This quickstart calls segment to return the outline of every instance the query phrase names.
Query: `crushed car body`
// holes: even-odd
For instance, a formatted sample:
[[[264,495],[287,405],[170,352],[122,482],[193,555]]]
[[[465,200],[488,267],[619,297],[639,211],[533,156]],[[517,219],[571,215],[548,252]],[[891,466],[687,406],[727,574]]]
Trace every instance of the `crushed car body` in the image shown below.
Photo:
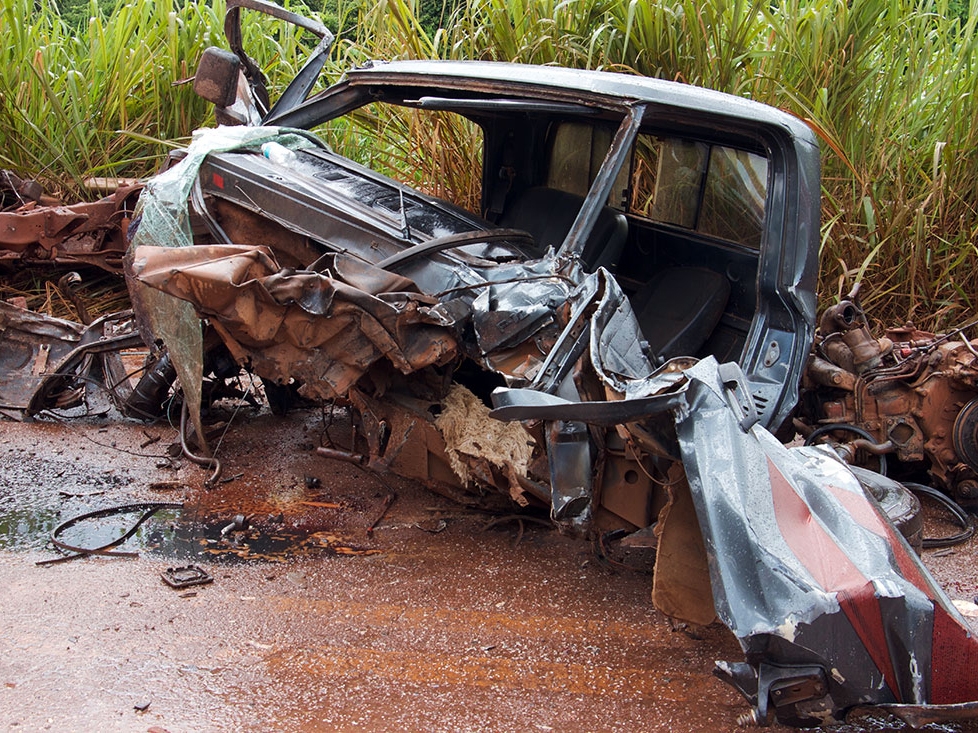
[[[98,201],[65,205],[45,195],[37,181],[21,179],[9,171],[0,170],[0,265],[11,264],[62,265],[73,266],[88,265],[121,275],[126,245],[125,232],[141,187],[136,184],[123,186]]]
[[[293,392],[350,411],[355,429],[346,442],[320,451],[413,478],[469,504],[502,500],[548,508],[553,522],[576,533],[654,532],[657,551],[652,600],[666,614],[702,624],[719,617],[741,641],[746,661],[719,664],[717,672],[750,700],[757,721],[811,726],[841,721],[853,710],[881,706],[909,719],[974,716],[978,646],[971,631],[867,489],[829,448],[786,448],[771,434],[789,421],[813,336],[819,220],[819,149],[811,130],[792,116],[762,105],[679,84],[599,72],[476,62],[393,62],[352,70],[324,91],[308,96],[328,49],[329,32],[310,20],[299,23],[324,39],[294,83],[271,108],[257,67],[240,48],[240,10],[258,10],[295,23],[295,16],[260,0],[231,0],[227,26],[232,53],[208,50],[195,85],[218,105],[218,120],[246,123],[202,132],[145,188],[130,229],[129,274],[133,303],[147,344],[162,345],[192,408],[213,347],[260,377],[282,410]],[[466,154],[481,185],[466,209],[432,181],[402,182],[334,152],[308,129],[342,122],[368,134],[377,121],[452,126],[478,142]]]

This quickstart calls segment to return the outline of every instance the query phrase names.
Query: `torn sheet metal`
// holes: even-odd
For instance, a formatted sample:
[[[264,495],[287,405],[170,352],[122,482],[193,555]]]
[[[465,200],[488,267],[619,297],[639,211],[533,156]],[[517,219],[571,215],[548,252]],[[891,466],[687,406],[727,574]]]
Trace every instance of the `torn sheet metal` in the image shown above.
[[[706,619],[718,612],[747,650],[746,664],[724,666],[728,678],[751,699],[762,723],[772,709],[780,720],[808,725],[831,721],[860,705],[967,705],[976,698],[971,683],[948,693],[959,664],[923,669],[956,643],[972,663],[970,634],[842,464],[819,452],[786,453],[760,426],[778,427],[791,411],[813,326],[818,238],[818,143],[808,128],[787,114],[700,90],[611,75],[510,65],[408,62],[353,70],[338,84],[304,101],[306,79],[286,93],[292,104],[263,118],[310,128],[379,102],[459,113],[483,130],[480,213],[466,212],[318,147],[271,161],[254,148],[274,127],[201,132],[184,161],[160,176],[148,191],[134,237],[137,310],[149,313],[154,338],[164,340],[186,391],[199,384],[200,316],[206,317],[238,360],[273,382],[302,381],[306,392],[348,408],[353,427],[346,446],[322,446],[321,452],[460,492],[467,480],[483,495],[537,500],[561,525],[583,533],[600,531],[602,519],[644,530],[661,518],[657,603],[674,614]],[[734,146],[738,155],[766,152],[767,209],[757,242],[718,246],[714,235],[651,220],[615,191],[619,172],[639,161],[640,134],[684,137],[693,128],[697,145]],[[505,216],[518,210],[518,199],[562,169],[546,163],[556,126],[570,120],[594,131],[619,125],[609,152],[592,148],[584,180],[592,181],[593,161],[603,160],[566,233],[546,232],[535,240]],[[446,397],[460,384],[482,398],[503,383],[492,416],[523,423],[529,455],[490,450],[463,435],[448,446],[435,416],[456,413]],[[653,297],[661,277],[676,278],[672,261],[688,272],[675,282],[694,284],[704,269],[723,296],[702,319]],[[680,353],[654,353],[653,338],[674,317],[704,328],[703,342]],[[603,216],[626,240],[594,239],[603,257],[588,260],[586,242]],[[548,222],[567,199],[555,189],[534,215]],[[207,229],[191,249],[188,201]],[[603,211],[608,201],[623,201],[625,211]],[[620,274],[622,285],[598,265],[606,262]],[[213,242],[253,245],[218,250]]]
[[[761,723],[774,714],[780,721],[797,725],[821,725],[843,720],[846,711],[858,705],[952,705],[978,701],[978,640],[907,544],[837,456],[816,448],[786,448],[761,426],[743,427],[714,361],[705,360],[688,370],[687,408],[677,411],[677,434],[708,558],[716,612],[742,643],[748,662],[720,665],[718,673],[751,700]]]
[[[733,631],[746,651],[746,662],[720,665],[720,673],[750,699],[759,720],[813,725],[842,720],[850,709],[863,706],[967,705],[978,698],[978,688],[965,670],[978,659],[974,637],[903,541],[842,462],[815,449],[785,449],[765,428],[739,366],[682,358],[655,367],[656,357],[645,350],[630,302],[606,270],[587,275],[548,256],[532,263],[482,264],[470,259],[451,273],[446,252],[438,260],[399,258],[397,274],[346,254],[330,254],[305,271],[281,269],[268,248],[227,245],[171,249],[136,247],[132,271],[140,283],[191,303],[195,317],[207,317],[237,360],[273,382],[300,381],[308,395],[350,403],[360,419],[352,452],[365,447],[369,464],[451,488],[460,482],[452,458],[481,483],[549,500],[554,518],[572,527],[587,528],[599,507],[594,504],[610,458],[600,450],[613,437],[676,485],[660,541],[675,550],[659,559],[656,600],[674,614],[702,621],[715,612]],[[489,462],[486,452],[447,448],[433,416],[445,406],[456,367],[463,356],[491,369],[501,382],[522,387],[497,394],[495,417],[523,421],[535,454]],[[682,460],[689,494],[674,473]],[[684,590],[672,584],[687,573],[691,582]],[[702,544],[695,543],[694,515]]]
[[[204,160],[211,152],[260,145],[264,142],[276,140],[281,144],[296,146],[312,143],[306,137],[283,134],[280,128],[222,127],[216,130],[199,130],[182,160],[147,183],[128,233],[130,251],[138,246],[188,247],[193,244],[188,203],[197,180],[197,174]],[[197,435],[205,435],[200,421],[201,381],[203,376],[202,337],[199,321],[190,304],[136,282],[131,285],[130,292],[136,312],[149,322],[140,326],[148,343],[157,338],[165,343],[179,377]]]
[[[143,345],[135,330],[131,311],[104,316],[86,325],[37,313],[0,301],[0,400],[0,408],[21,411],[28,416],[46,409],[66,409],[81,404],[91,382],[100,383],[120,404],[128,398],[131,390],[119,353],[123,349]]]

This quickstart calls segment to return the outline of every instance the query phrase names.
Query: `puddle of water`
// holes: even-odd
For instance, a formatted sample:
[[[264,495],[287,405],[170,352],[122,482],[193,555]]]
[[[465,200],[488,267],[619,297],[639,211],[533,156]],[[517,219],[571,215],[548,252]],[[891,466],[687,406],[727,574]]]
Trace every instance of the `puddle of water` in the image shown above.
[[[191,520],[186,510],[166,509],[158,512],[138,528],[134,535],[113,550],[136,551],[177,561],[231,562],[256,560],[282,562],[291,558],[320,554],[367,555],[380,553],[378,549],[358,546],[339,535],[328,531],[313,532],[293,530],[270,523],[242,531],[226,531],[228,522],[202,523]],[[96,507],[67,510],[63,508],[14,508],[0,505],[0,549],[41,549],[49,545],[52,532],[67,519],[102,508]],[[142,516],[143,511],[133,511],[110,516],[82,520],[64,529],[57,537],[64,543],[79,547],[93,548],[103,546],[124,535]]]
[[[58,551],[50,546],[51,533],[62,523],[85,514],[132,501],[126,489],[141,481],[126,468],[106,469],[86,465],[87,456],[75,456],[71,447],[43,453],[34,449],[12,447],[0,456],[0,550],[39,550],[49,547],[53,558]],[[300,511],[300,501],[288,510],[289,518],[300,523],[291,525],[261,510],[255,524],[244,531],[227,531],[231,516],[202,516],[191,508],[161,510],[140,526],[133,536],[113,550],[148,554],[177,562],[207,561],[212,562],[251,560],[282,561],[298,556],[328,554],[373,554],[378,550],[359,546],[322,529],[332,523],[333,514],[320,512],[328,505],[312,503]],[[58,535],[61,541],[74,546],[92,548],[103,546],[126,534],[144,513],[139,510],[109,516],[86,519],[67,527]],[[345,516],[359,515],[358,511],[344,506]],[[319,513],[315,519],[327,518],[331,521],[308,521],[308,515]]]
[[[61,520],[57,510],[27,510],[16,508],[7,509],[5,506],[0,512],[0,549],[39,549],[46,544],[51,532]]]

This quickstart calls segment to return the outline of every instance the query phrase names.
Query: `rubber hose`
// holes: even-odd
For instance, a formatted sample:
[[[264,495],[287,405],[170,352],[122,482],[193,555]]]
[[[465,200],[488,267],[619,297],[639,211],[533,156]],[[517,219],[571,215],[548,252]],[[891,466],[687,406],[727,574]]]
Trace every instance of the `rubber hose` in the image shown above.
[[[917,483],[903,481],[903,485],[916,494],[926,496],[940,504],[950,512],[963,529],[960,533],[946,537],[938,538],[924,538],[922,543],[923,548],[928,549],[949,547],[963,543],[973,536],[975,529],[966,510],[951,498],[942,492],[932,487]]]
[[[839,430],[851,432],[856,434],[872,443],[876,443],[876,438],[872,434],[860,427],[846,423],[831,423],[816,428],[805,440],[804,445],[809,446],[813,444],[815,439],[827,433]],[[879,460],[879,473],[885,477],[887,474],[887,465],[886,456],[881,454],[877,456]]]

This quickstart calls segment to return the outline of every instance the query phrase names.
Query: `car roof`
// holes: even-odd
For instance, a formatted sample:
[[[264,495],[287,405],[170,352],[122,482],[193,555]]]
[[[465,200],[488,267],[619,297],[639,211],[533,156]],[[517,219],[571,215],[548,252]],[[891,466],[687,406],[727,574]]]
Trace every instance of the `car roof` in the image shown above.
[[[684,83],[614,72],[573,69],[563,67],[484,61],[408,60],[404,61],[376,62],[347,72],[343,78],[350,85],[374,84],[436,86],[504,94],[537,94],[562,98],[579,97],[581,101],[620,107],[645,102],[686,111],[693,110],[699,115],[724,117],[745,123],[782,129],[792,137],[816,143],[812,130],[794,115],[759,102]]]

